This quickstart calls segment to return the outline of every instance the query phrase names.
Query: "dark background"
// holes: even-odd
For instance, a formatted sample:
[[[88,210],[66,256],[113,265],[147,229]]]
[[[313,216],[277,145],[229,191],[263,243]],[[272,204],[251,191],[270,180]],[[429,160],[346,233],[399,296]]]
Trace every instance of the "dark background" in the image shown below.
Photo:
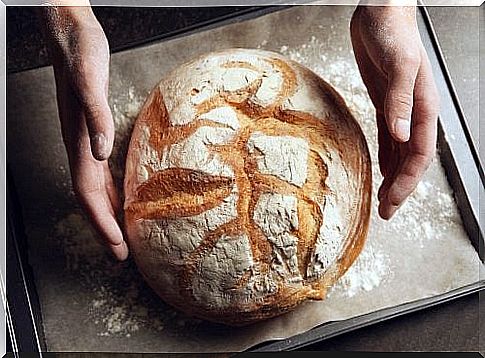
[[[214,20],[244,12],[249,11],[255,7],[174,8],[93,7],[93,11],[104,29],[110,45],[111,50],[115,52],[142,42],[148,41],[154,37],[173,34],[180,30],[210,22]],[[37,9],[33,7],[8,7],[7,12],[7,69],[9,73],[44,66],[49,64],[47,53],[39,25]]]

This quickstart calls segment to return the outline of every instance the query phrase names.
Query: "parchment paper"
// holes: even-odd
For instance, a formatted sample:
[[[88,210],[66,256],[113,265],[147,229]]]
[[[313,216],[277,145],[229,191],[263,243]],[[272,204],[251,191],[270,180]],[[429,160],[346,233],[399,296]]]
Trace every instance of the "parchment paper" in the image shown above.
[[[8,76],[8,159],[21,200],[28,239],[30,262],[34,269],[48,349],[52,351],[177,352],[202,352],[239,351],[268,340],[285,338],[303,332],[326,322],[345,319],[411,301],[440,294],[478,281],[482,266],[463,229],[459,214],[437,156],[416,191],[392,221],[384,222],[378,218],[375,199],[370,233],[363,252],[355,264],[333,289],[325,301],[305,303],[289,314],[244,328],[230,328],[190,318],[168,307],[144,284],[132,261],[117,263],[96,243],[88,223],[80,211],[72,193],[67,162],[59,131],[52,68],[44,68]],[[132,123],[145,97],[166,71],[197,55],[213,50],[231,47],[261,48],[279,52],[309,67],[328,81],[342,94],[364,130],[372,152],[374,168],[374,199],[381,179],[378,171],[374,111],[358,72],[351,49],[348,26],[353,7],[307,6],[276,12],[259,18],[112,55],[110,97],[117,129],[116,146],[111,163],[118,182],[122,181],[124,157]]]

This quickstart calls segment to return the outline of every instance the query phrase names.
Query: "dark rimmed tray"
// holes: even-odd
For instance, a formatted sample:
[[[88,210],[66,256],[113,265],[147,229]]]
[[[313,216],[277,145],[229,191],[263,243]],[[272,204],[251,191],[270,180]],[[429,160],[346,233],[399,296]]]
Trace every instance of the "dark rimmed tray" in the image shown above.
[[[457,202],[469,235],[483,258],[483,228],[480,227],[478,217],[478,199],[483,193],[483,172],[470,137],[457,97],[455,93],[425,9],[423,8],[420,23],[424,43],[430,56],[435,72],[436,81],[442,90],[442,115],[440,122],[439,144],[442,158],[451,184],[457,196]],[[17,220],[18,225],[12,225],[12,234],[9,243],[8,258],[12,257],[12,264],[24,268],[18,271],[20,275],[17,288],[12,288],[9,274],[9,302],[17,302],[10,311],[14,324],[19,326],[20,339],[16,339],[18,350],[33,351],[43,348],[38,316],[39,312],[35,304],[35,288],[29,276],[25,258],[21,257],[22,249],[17,249],[21,244],[22,223],[18,221],[18,211],[9,203],[9,215],[13,216],[12,220]],[[482,282],[439,296],[414,302],[343,321],[328,323],[302,334],[285,340],[258,346],[257,350],[269,350],[296,349],[317,341],[410,312],[422,309],[472,293],[484,288],[484,283]],[[220,22],[215,22],[208,26],[228,23],[226,21],[239,21],[272,11],[279,8],[264,8]],[[20,295],[15,297],[23,297],[23,301],[11,297],[17,291]],[[32,325],[27,329],[21,329],[23,323]],[[455,140],[448,142],[451,135],[456,136]],[[26,348],[30,342],[32,349]],[[158,37],[152,40],[162,40]],[[14,270],[15,266],[8,265]],[[198,31],[193,28],[189,31]],[[23,318],[17,315],[23,314]]]

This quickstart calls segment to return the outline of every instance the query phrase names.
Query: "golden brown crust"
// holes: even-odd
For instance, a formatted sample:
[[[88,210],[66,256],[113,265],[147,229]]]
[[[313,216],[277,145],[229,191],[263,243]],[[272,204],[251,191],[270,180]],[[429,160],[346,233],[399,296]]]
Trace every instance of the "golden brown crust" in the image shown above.
[[[169,168],[155,173],[146,181],[139,186],[137,192],[137,199],[143,202],[150,201],[154,201],[170,197],[179,192],[183,192],[194,195],[202,195],[208,191],[212,191],[222,187],[230,190],[234,181],[232,178],[209,175],[200,171],[192,170],[181,168]]]
[[[260,57],[281,75],[283,80],[279,91],[270,105],[260,105],[253,97],[263,84],[264,78],[257,79],[240,89],[233,91],[220,90],[205,100],[193,106],[195,120],[183,125],[172,125],[166,104],[161,94],[162,84],[153,91],[138,118],[130,147],[127,169],[145,168],[148,178],[141,183],[133,178],[137,173],[127,172],[125,191],[135,193],[125,205],[129,242],[139,266],[150,285],[168,302],[178,308],[205,319],[236,325],[245,324],[284,313],[307,299],[324,299],[327,290],[350,266],[361,251],[365,241],[370,219],[371,189],[371,168],[369,152],[362,132],[342,99],[333,88],[313,73],[297,64],[278,57],[260,53],[254,55]],[[205,306],[197,301],[192,285],[196,276],[201,274],[201,265],[223,236],[234,237],[243,234],[248,237],[252,258],[258,275],[273,275],[274,247],[255,219],[255,208],[262,195],[269,193],[288,195],[296,198],[298,227],[290,230],[289,234],[297,238],[298,272],[302,282],[292,283],[283,279],[277,282],[277,288],[261,297],[236,301],[227,307]],[[237,195],[236,217],[206,232],[194,250],[185,254],[181,262],[168,268],[175,280],[178,294],[169,293],[163,283],[156,282],[157,276],[145,271],[154,267],[143,261],[147,245],[139,224],[146,220],[173,219],[198,215],[220,206],[236,190]],[[215,175],[188,168],[176,167],[156,169],[154,163],[141,165],[139,151],[145,148],[140,133],[143,126],[149,129],[148,145],[162,157],[173,145],[192,138],[197,131],[203,128],[229,129],[228,125],[198,118],[203,114],[220,107],[231,107],[236,114],[240,128],[234,131],[233,137],[222,144],[206,143],[206,148],[231,170],[233,176]],[[248,143],[255,132],[267,136],[301,138],[308,144],[307,174],[304,184],[300,186],[259,170],[255,155],[259,154],[257,148],[249,152]],[[327,219],[321,208],[328,195],[338,195],[335,189],[354,191],[348,214],[349,225],[345,242],[338,259],[319,276],[309,275],[308,268],[315,257],[315,250],[321,229]],[[286,102],[303,86],[298,77],[312,84],[312,91],[324,98],[329,111],[323,118],[296,108],[288,108]],[[350,184],[349,188],[333,188],[328,186],[329,164],[321,153],[328,153],[331,148],[337,151]],[[256,64],[228,58],[220,67],[261,71]],[[255,274],[248,270],[228,289],[238,291],[247,286]],[[189,66],[203,61],[212,55],[207,55],[186,65],[168,76],[190,74]],[[185,96],[200,95],[200,89],[192,88]]]

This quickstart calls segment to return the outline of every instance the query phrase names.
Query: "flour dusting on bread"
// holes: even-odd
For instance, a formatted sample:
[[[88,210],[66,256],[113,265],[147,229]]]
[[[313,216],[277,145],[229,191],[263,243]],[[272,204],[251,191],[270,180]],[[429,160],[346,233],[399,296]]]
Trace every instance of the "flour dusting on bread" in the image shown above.
[[[331,286],[349,268],[360,252],[366,237],[370,217],[371,165],[367,144],[360,128],[341,98],[330,85],[306,68],[275,53],[257,50],[233,49],[205,55],[181,66],[169,73],[151,93],[137,119],[130,143],[125,174],[125,218],[129,244],[139,268],[147,281],[165,301],[186,312],[205,319],[236,325],[245,324],[282,314],[308,299],[323,299]]]

